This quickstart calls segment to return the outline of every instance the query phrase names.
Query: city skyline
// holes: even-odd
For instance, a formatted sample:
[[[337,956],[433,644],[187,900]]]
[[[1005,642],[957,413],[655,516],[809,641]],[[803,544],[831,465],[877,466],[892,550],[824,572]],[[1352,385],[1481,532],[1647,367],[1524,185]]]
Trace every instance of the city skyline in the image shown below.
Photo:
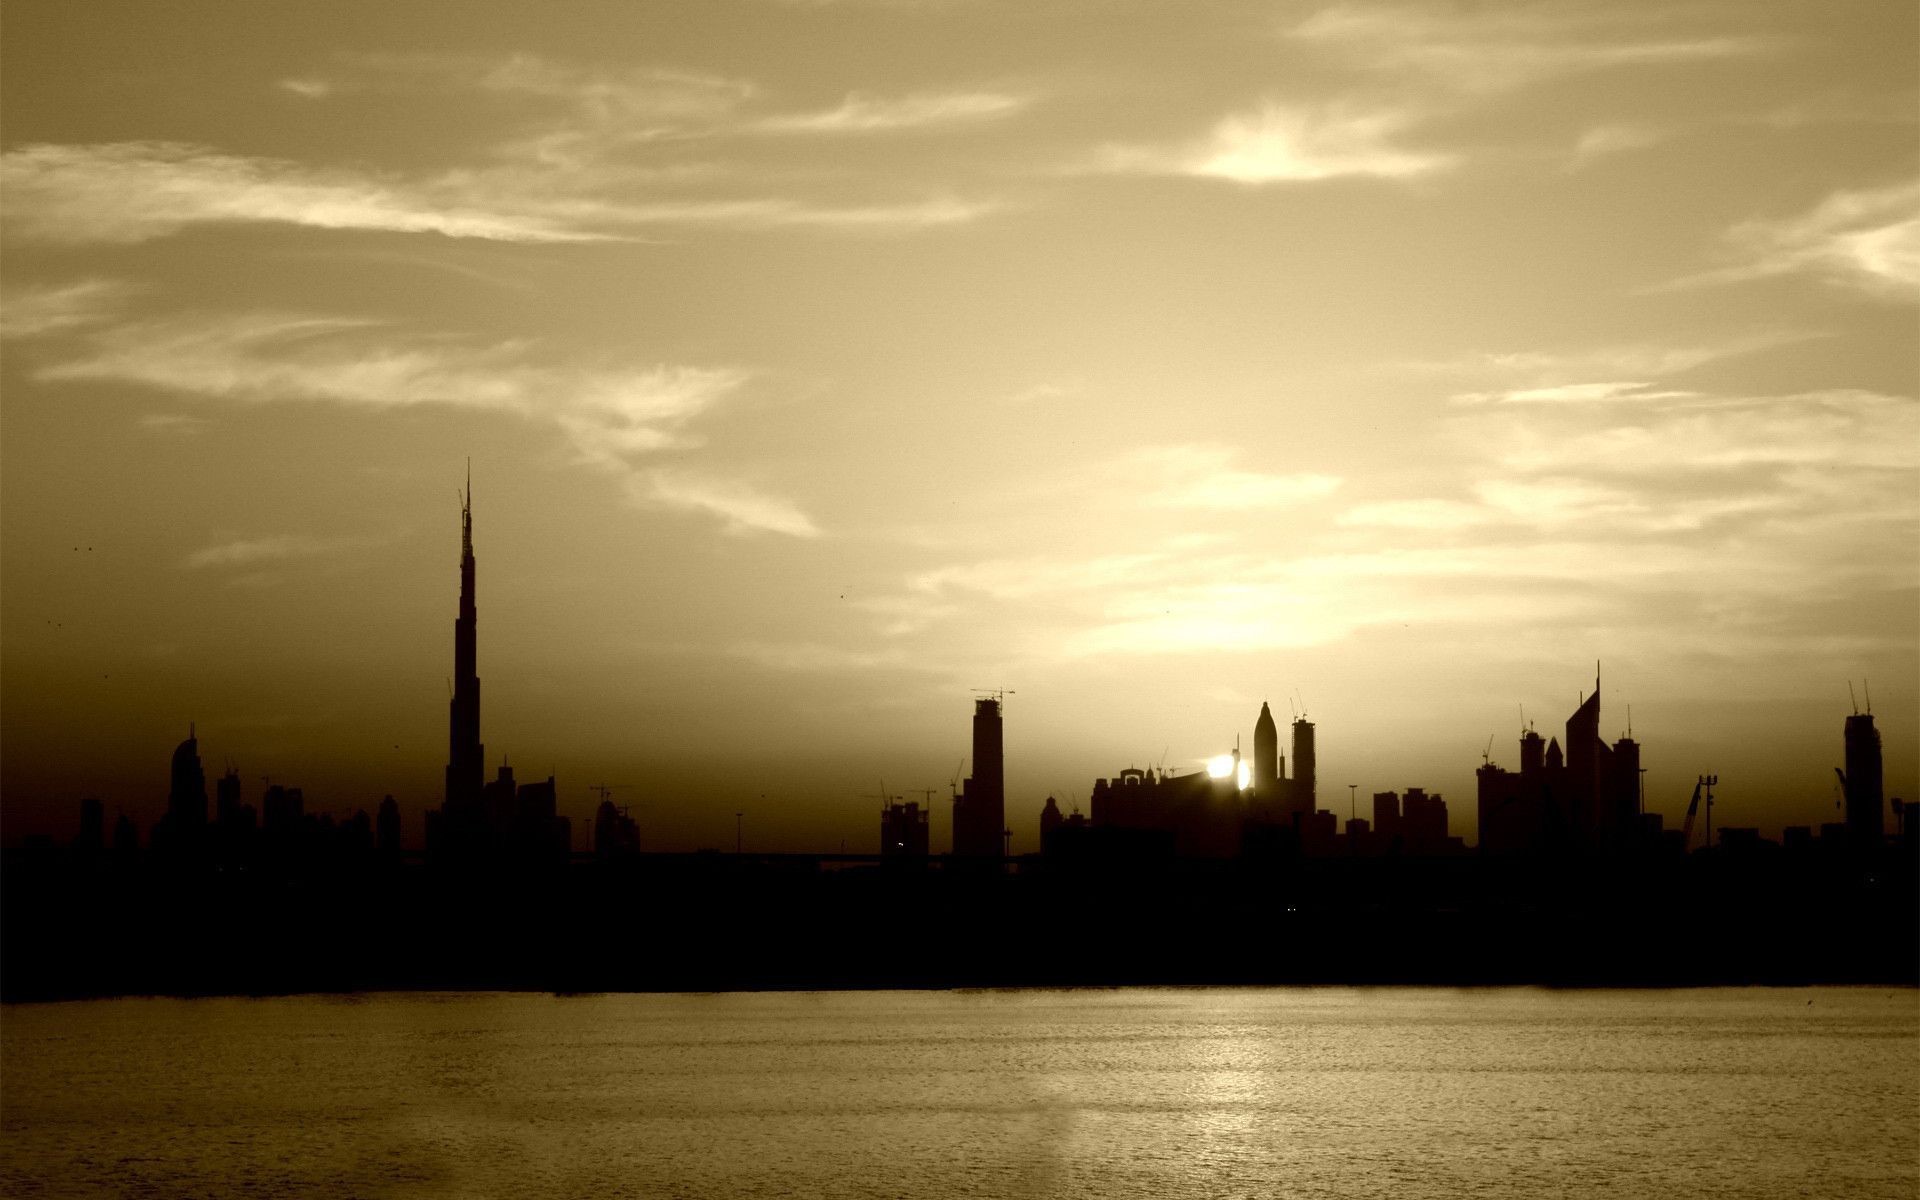
[[[1476,809],[1471,840],[1457,835],[1442,794],[1417,785],[1398,791],[1369,791],[1371,820],[1359,816],[1358,784],[1350,784],[1347,820],[1319,802],[1316,727],[1299,708],[1291,713],[1287,751],[1265,700],[1254,723],[1251,756],[1243,760],[1239,734],[1230,753],[1204,757],[1188,775],[1165,761],[1092,780],[1085,813],[1073,788],[1070,813],[1050,790],[1034,818],[1035,849],[1052,856],[1070,847],[1049,842],[1064,825],[1070,836],[1112,839],[1115,829],[1167,837],[1165,848],[1181,857],[1258,857],[1262,838],[1283,829],[1297,849],[1312,854],[1452,853],[1468,847],[1496,855],[1615,854],[1689,853],[1704,785],[1707,799],[1702,849],[1712,848],[1715,773],[1698,775],[1680,829],[1647,800],[1641,750],[1630,725],[1610,748],[1601,734],[1601,665],[1596,661],[1593,691],[1582,692],[1564,733],[1542,736],[1523,712],[1516,770],[1496,762],[1490,735],[1475,777]],[[658,799],[643,784],[588,785],[599,801],[590,821],[575,821],[560,803],[555,776],[519,784],[505,757],[489,779],[480,701],[478,611],[471,463],[460,507],[459,599],[454,623],[446,763],[440,803],[422,812],[424,835],[414,843],[393,795],[383,795],[374,818],[363,808],[306,810],[304,790],[262,777],[262,804],[244,805],[245,782],[229,757],[212,813],[195,725],[173,752],[165,812],[146,839],[167,858],[241,855],[260,829],[283,846],[315,838],[361,853],[424,850],[430,862],[490,862],[509,871],[578,854],[629,856],[647,842],[632,808]],[[1003,719],[1007,690],[993,689],[975,694],[970,749],[948,782],[949,829],[944,851],[963,861],[1014,855],[1014,816],[1007,810]],[[1891,831],[1903,839],[1902,797],[1885,794],[1882,742],[1864,679],[1865,713],[1850,680],[1843,767],[1836,766],[1838,820],[1784,825],[1786,840],[1845,835],[1852,847],[1878,844]],[[936,788],[916,789],[925,802],[910,804],[881,779],[879,792],[861,796],[881,810],[878,856],[914,858],[942,849],[933,834]],[[81,799],[78,846],[98,853],[110,845],[101,798]],[[117,805],[111,841],[117,852],[138,850],[141,826]],[[742,851],[744,810],[734,810],[734,851]],[[1085,845],[1106,855],[1130,843],[1095,840]],[[773,850],[819,855],[828,847],[775,846]],[[1776,831],[1727,824],[1746,838]],[[691,847],[650,845],[650,851],[685,851]]]
[[[1526,717],[1557,726],[1603,659],[1610,743],[1633,717],[1652,809],[1677,820],[1697,775],[1718,772],[1725,819],[1770,830],[1833,818],[1848,681],[1871,686],[1890,797],[1920,793],[1920,367],[1913,354],[1920,171],[1912,6],[1249,4],[1176,12],[966,3],[742,3],[686,11],[580,4],[559,17],[477,5],[460,21],[373,6],[313,14],[9,4],[3,66],[0,519],[0,827],[66,837],[85,795],[153,823],[167,803],[158,766],[192,721],[208,753],[342,813],[397,797],[412,841],[446,790],[454,490],[472,457],[484,579],[485,767],[556,780],[578,844],[604,783],[625,785],[651,845],[679,849],[749,843],[802,850],[872,842],[876,791],[949,787],[975,690],[1005,691],[1005,823],[1028,852],[1046,796],[1087,809],[1093,779],[1254,748],[1254,714],[1305,708],[1318,728],[1319,804],[1414,786],[1445,795],[1465,835],[1483,746],[1501,762]]]

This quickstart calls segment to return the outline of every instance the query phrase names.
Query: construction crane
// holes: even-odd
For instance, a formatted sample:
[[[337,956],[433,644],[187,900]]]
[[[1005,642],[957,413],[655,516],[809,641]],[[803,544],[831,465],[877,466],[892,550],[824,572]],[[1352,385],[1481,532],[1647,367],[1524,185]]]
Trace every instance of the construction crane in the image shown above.
[[[612,792],[618,789],[630,788],[635,785],[620,784],[616,785],[596,784],[587,786],[586,790],[595,793],[603,803],[608,802]]]
[[[1709,831],[1710,827],[1711,787],[1718,782],[1717,775],[1700,775],[1697,780],[1684,818],[1682,846],[1684,850],[1690,847],[1691,835],[1699,809],[1703,788],[1707,789],[1709,808]]]
[[[1483,751],[1483,765],[1491,766],[1491,762],[1490,755],[1495,735],[1490,735],[1486,747]]]

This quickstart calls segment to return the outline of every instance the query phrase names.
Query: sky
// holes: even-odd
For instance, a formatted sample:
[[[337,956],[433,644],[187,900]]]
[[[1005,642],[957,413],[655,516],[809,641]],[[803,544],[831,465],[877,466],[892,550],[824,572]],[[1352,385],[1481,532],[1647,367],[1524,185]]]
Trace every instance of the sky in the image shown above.
[[[1677,822],[1697,773],[1719,773],[1716,825],[1831,822],[1850,680],[1883,730],[1888,794],[1920,798],[1920,15],[1910,2],[1407,4],[712,0],[708,3],[153,5],[7,0],[0,27],[0,828],[70,836],[87,794],[147,825],[164,811],[167,757],[193,721],[208,768],[304,788],[309,809],[344,813],[396,795],[412,842],[443,788],[463,474],[473,474],[483,741],[523,779],[554,774],[581,845],[601,783],[632,808],[650,849],[730,845],[738,811],[748,849],[873,850],[881,795],[932,796],[939,851],[977,689],[1005,689],[1008,810],[1015,851],[1034,850],[1044,798],[1085,808],[1093,779],[1150,764],[1188,771],[1250,736],[1261,702],[1316,722],[1322,807],[1416,785],[1447,797],[1453,833],[1474,839],[1473,769],[1515,764],[1522,718],[1556,734],[1601,670],[1604,735],[1643,742],[1648,807]]]

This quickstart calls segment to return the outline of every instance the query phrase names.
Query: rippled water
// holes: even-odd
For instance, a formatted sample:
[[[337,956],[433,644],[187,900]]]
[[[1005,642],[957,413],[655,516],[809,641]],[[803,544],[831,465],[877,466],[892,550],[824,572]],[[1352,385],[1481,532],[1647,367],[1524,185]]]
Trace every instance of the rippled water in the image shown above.
[[[1826,989],[1626,992],[1280,989],[646,996],[437,995],[109,1001],[9,1007],[0,1013],[0,1189],[5,1195],[412,1196],[1539,1196],[1543,1195],[1910,1196],[1920,1189],[1920,998],[1912,991]]]

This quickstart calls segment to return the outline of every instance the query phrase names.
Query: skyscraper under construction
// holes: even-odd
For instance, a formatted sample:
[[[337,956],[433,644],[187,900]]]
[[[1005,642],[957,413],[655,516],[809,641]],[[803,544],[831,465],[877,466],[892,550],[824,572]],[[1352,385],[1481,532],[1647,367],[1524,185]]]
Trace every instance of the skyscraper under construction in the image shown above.
[[[1845,769],[1842,780],[1845,797],[1845,818],[1849,841],[1860,848],[1878,846],[1884,837],[1883,771],[1881,739],[1871,714],[1855,712],[1846,718],[1844,730]]]
[[[963,857],[996,857],[1002,854],[1005,823],[1004,768],[1000,696],[993,696],[976,699],[972,728],[972,771],[955,801],[953,823],[953,854]]]

